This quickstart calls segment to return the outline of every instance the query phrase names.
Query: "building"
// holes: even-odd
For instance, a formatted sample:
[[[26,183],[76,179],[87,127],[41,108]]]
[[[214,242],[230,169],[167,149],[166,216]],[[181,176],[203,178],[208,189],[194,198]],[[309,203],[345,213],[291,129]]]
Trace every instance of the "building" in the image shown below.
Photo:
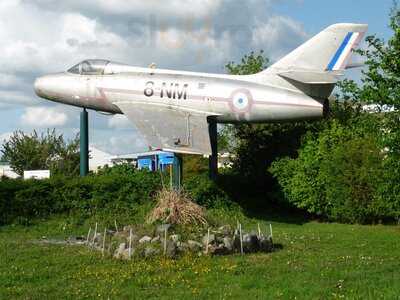
[[[114,164],[112,160],[112,155],[106,152],[100,150],[90,145],[89,150],[89,171],[96,172],[99,170],[97,169],[107,166],[112,167]]]
[[[173,164],[174,154],[172,153],[160,151],[153,151],[149,152],[137,153],[132,154],[122,155],[115,156],[111,158],[113,164],[126,163],[130,163],[139,169],[147,169],[151,171],[156,171],[160,170],[164,171],[168,166]]]
[[[13,171],[13,170],[10,166],[8,162],[0,161],[0,178],[2,177],[6,177],[11,179],[15,179],[20,177],[17,173]]]
[[[218,156],[218,167],[219,169],[226,168],[232,168],[232,160],[236,157],[232,154],[228,153],[219,153]]]
[[[138,155],[137,161],[138,165],[138,169],[147,169],[151,171],[157,171],[161,170],[162,171],[166,170],[168,166],[172,165],[174,160],[174,155],[173,153],[158,151],[153,152],[143,153],[142,153]]]

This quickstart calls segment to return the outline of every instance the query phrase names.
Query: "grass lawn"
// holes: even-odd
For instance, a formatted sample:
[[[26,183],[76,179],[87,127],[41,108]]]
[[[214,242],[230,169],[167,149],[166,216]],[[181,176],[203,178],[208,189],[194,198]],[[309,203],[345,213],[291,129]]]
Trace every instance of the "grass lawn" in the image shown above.
[[[65,219],[57,218],[28,227],[16,226],[0,227],[0,299],[196,299],[400,299],[400,227],[392,226],[358,226],[310,222],[298,223],[272,222],[274,230],[274,241],[282,245],[282,249],[274,253],[242,256],[238,255],[223,257],[184,257],[177,260],[158,259],[124,262],[102,257],[81,246],[46,245],[34,244],[33,240],[46,236],[50,238],[60,238],[87,232],[87,226],[65,225]],[[263,228],[267,228],[269,222],[246,217],[243,221],[245,229],[255,228],[259,221]]]

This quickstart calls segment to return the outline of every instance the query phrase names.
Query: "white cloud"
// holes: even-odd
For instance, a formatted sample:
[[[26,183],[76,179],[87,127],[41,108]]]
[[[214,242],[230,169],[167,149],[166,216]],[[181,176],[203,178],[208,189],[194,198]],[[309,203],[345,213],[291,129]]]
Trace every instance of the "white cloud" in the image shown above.
[[[13,133],[11,132],[7,132],[0,134],[0,145],[9,140]]]
[[[20,78],[19,78],[15,75],[14,74],[10,74],[0,73],[0,88],[3,87],[14,86],[21,83],[22,82]]]
[[[87,12],[89,14],[101,14],[123,16],[128,16],[131,18],[141,18],[150,14],[169,19],[179,17],[184,17],[189,15],[193,18],[200,19],[207,17],[211,13],[216,11],[224,1],[222,0],[170,0],[167,2],[161,2],[157,0],[87,0],[83,2],[79,0],[60,1],[56,0],[28,0],[39,7],[54,11],[78,10]]]
[[[0,104],[11,105],[32,105],[37,104],[39,103],[38,99],[33,101],[31,96],[24,91],[14,90],[1,90],[0,88]]]
[[[137,132],[137,131],[133,129],[131,130],[124,130],[119,132],[117,136],[115,133],[115,130],[104,130],[94,133],[95,140],[91,141],[91,145],[103,151],[108,152],[112,154],[126,154],[131,153],[142,152],[148,150],[147,146],[145,142]],[[101,136],[103,139],[96,138],[96,136]]]
[[[57,127],[62,126],[66,124],[68,120],[68,116],[65,112],[59,111],[55,108],[49,107],[30,107],[25,110],[25,113],[21,117],[21,124],[24,126],[31,126],[35,128],[40,127]]]
[[[252,35],[252,42],[254,46],[265,51],[269,55],[271,59],[275,60],[288,53],[296,46],[298,46],[302,43],[309,37],[301,24],[287,17],[281,16],[273,16],[265,22],[259,22]],[[275,46],[279,44],[279,48]]]

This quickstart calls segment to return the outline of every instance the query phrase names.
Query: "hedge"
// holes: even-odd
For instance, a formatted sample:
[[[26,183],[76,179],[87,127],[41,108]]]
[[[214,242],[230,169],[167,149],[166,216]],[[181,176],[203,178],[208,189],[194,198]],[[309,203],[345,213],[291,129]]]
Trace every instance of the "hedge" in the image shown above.
[[[60,177],[42,181],[32,180],[25,181],[19,180],[4,180],[0,181],[0,225],[18,222],[19,223],[27,223],[31,220],[38,218],[47,217],[53,214],[74,214],[83,217],[88,217],[105,211],[112,212],[119,210],[122,212],[131,209],[140,204],[151,202],[152,196],[160,187],[161,183],[158,174],[147,172],[135,172],[130,174],[115,174],[93,175],[83,178],[68,178]]]
[[[136,171],[120,167],[103,169],[99,174],[81,178],[69,178],[61,177],[44,180],[27,180],[29,181],[4,179],[0,181],[0,225],[15,223],[29,224],[33,220],[40,218],[45,218],[55,214],[69,214],[82,220],[94,216],[101,216],[105,218],[131,218],[140,213],[144,214],[153,204],[153,196],[162,187],[160,174],[146,171]],[[225,206],[230,208],[233,204],[226,193],[206,177],[198,175],[187,180],[185,188],[193,197],[195,202],[208,208],[213,208]]]

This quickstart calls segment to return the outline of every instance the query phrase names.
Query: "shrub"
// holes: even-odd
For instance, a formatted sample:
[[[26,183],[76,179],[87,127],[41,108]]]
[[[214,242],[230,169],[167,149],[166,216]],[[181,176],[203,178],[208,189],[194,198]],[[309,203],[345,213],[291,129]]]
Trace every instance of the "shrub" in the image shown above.
[[[362,223],[377,222],[381,220],[390,218],[395,219],[399,209],[379,196],[379,187],[383,184],[382,180],[386,171],[384,167],[385,156],[379,145],[377,138],[372,132],[357,132],[350,127],[342,125],[333,120],[331,125],[317,135],[307,135],[296,159],[287,158],[279,160],[273,164],[270,170],[278,180],[285,195],[285,199],[299,208],[305,209],[309,212],[333,221],[356,223]]]
[[[0,182],[0,202],[1,224],[7,224],[16,221],[26,223],[37,217],[46,217],[52,214],[72,214],[84,218],[97,215],[104,215],[118,214],[131,215],[136,211],[138,206],[152,201],[153,196],[161,187],[159,174],[142,171],[137,171],[132,173],[122,174],[117,173],[102,175],[94,175],[83,178],[73,178],[57,177],[52,179],[39,181],[6,180]]]
[[[208,178],[206,174],[190,177],[184,182],[184,186],[185,190],[189,193],[196,203],[207,208],[227,208],[235,206],[226,192],[222,189],[214,182]]]
[[[47,180],[38,181],[6,180],[0,182],[0,209],[1,219],[0,224],[8,224],[13,222],[28,223],[32,220],[39,217],[47,217],[53,214],[68,214],[80,220],[98,216],[104,221],[113,223],[114,218],[128,220],[139,216],[143,220],[154,204],[155,195],[162,187],[160,174],[146,171],[133,170],[129,164],[115,167],[102,169],[99,173],[82,178],[78,177],[74,178],[58,177]],[[186,180],[184,186],[185,190],[196,203],[207,208],[223,208],[230,209],[238,207],[220,187],[205,175],[196,175]]]
[[[14,202],[15,196],[18,191],[23,190],[27,186],[27,182],[20,180],[2,179],[0,182],[0,225],[8,224],[8,223],[12,222],[13,217],[15,214],[13,206],[14,206]]]
[[[147,220],[150,224],[159,221],[173,224],[192,225],[196,224],[201,225],[206,225],[207,223],[205,216],[205,209],[192,201],[186,192],[167,189],[165,188],[158,192],[156,198],[157,204],[149,215]]]

